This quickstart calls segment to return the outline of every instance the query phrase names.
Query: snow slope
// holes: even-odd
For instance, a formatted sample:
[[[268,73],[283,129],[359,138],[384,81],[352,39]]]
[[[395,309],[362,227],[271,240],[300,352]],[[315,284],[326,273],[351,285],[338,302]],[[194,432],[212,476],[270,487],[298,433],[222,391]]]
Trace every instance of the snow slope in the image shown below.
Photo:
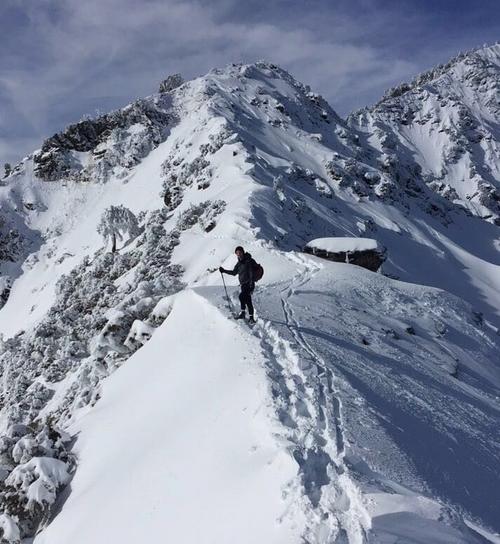
[[[134,542],[164,535],[176,542],[256,542],[329,542],[345,540],[349,542],[485,542],[473,528],[472,518],[494,527],[500,495],[494,476],[500,447],[494,436],[499,414],[495,397],[487,392],[500,384],[500,372],[490,358],[498,354],[498,338],[476,326],[468,306],[443,292],[396,282],[351,265],[331,263],[302,255],[287,254],[280,269],[289,271],[282,281],[261,286],[256,297],[260,323],[253,329],[229,320],[222,289],[205,287],[177,295],[171,312],[150,342],[104,384],[102,401],[71,429],[77,436],[76,451],[82,460],[61,513],[36,542]],[[88,518],[97,522],[87,528]]]
[[[41,502],[38,509],[25,509],[27,488],[40,484],[33,473],[15,489],[0,484],[2,510],[26,537],[43,528],[35,542],[165,539],[178,541],[349,542],[495,542],[498,525],[498,464],[500,268],[498,229],[493,216],[435,189],[436,175],[409,159],[407,132],[383,138],[371,112],[367,124],[341,120],[324,100],[274,64],[231,65],[142,100],[106,116],[70,126],[17,166],[0,188],[0,271],[2,278],[0,380],[0,475],[5,476],[41,454],[64,457],[75,476],[64,491],[54,482],[51,496],[61,493],[55,505]],[[232,267],[234,246],[243,245],[266,270],[256,295],[259,324],[252,330],[228,320],[218,266]],[[327,263],[299,252],[312,239],[347,237],[372,239],[388,250],[382,276],[347,264]],[[111,255],[95,229],[109,205],[125,205],[138,217],[141,233],[124,241]],[[67,429],[77,440],[70,453],[48,446],[38,428],[45,420]],[[496,85],[499,64],[488,60],[486,87]],[[492,108],[476,112],[485,124],[499,118]],[[498,54],[494,48],[468,56],[464,62]],[[399,138],[390,153],[386,142]],[[463,182],[474,191],[473,178]],[[454,79],[455,88],[469,81]]]
[[[258,341],[212,308],[194,292],[187,291],[178,295],[168,319],[155,333],[151,341],[127,362],[104,386],[102,401],[72,429],[77,435],[76,449],[81,461],[61,514],[35,542],[56,544],[60,543],[154,542],[166,539],[173,542],[252,542],[299,543],[304,524],[303,514],[296,505],[302,499],[295,478],[295,462],[286,453],[282,433],[274,416],[263,365],[263,355]]]

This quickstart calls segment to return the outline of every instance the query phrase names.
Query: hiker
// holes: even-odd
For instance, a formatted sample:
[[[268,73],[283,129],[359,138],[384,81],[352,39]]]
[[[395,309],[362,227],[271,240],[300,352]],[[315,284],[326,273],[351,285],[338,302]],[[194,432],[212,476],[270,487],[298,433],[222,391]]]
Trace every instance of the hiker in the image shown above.
[[[256,279],[254,275],[254,271],[258,265],[252,257],[250,253],[246,253],[243,248],[243,247],[239,246],[234,250],[238,260],[233,270],[227,270],[222,267],[218,268],[221,274],[238,275],[241,291],[239,295],[239,299],[241,304],[241,312],[235,319],[245,319],[245,311],[248,307],[249,317],[249,323],[255,323],[253,306],[251,296],[255,286]]]

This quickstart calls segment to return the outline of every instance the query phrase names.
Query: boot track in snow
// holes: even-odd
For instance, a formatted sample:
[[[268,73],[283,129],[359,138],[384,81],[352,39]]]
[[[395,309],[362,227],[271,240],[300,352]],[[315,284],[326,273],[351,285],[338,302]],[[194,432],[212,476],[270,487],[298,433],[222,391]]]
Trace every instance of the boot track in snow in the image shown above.
[[[261,319],[253,332],[260,337],[267,364],[267,372],[271,382],[272,393],[277,409],[279,419],[286,429],[293,456],[298,465],[302,484],[307,501],[309,525],[304,536],[306,542],[325,543],[338,542],[361,543],[366,541],[366,530],[369,525],[368,516],[363,507],[360,494],[350,477],[344,461],[344,442],[341,415],[341,405],[335,390],[335,377],[326,363],[310,346],[300,331],[300,324],[295,318],[289,299],[300,287],[308,282],[319,268],[316,264],[299,260],[307,269],[306,273],[298,273],[289,285],[280,290],[280,300],[285,324],[291,336],[291,342],[285,339],[271,321]],[[265,287],[260,291],[269,293],[271,287]]]

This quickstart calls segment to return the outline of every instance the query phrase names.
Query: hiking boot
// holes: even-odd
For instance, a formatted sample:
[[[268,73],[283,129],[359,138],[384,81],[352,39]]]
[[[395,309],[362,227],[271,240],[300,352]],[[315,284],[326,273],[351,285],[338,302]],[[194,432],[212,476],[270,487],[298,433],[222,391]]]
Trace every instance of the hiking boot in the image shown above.
[[[236,317],[236,319],[245,319],[246,313],[245,315],[245,311],[241,311]]]
[[[250,315],[248,321],[251,324],[255,324],[256,322],[256,320],[255,320],[253,315]]]

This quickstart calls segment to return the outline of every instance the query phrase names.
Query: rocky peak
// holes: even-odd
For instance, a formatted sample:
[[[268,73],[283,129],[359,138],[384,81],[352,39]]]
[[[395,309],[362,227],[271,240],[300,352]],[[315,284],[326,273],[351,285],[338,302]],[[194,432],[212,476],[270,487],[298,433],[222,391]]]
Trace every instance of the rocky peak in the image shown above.
[[[449,62],[417,76],[410,84],[404,83],[388,91],[381,100],[371,108],[366,108],[353,113],[348,120],[350,126],[365,133],[374,147],[381,152],[391,151],[406,162],[408,170],[417,168],[421,173],[419,181],[444,198],[473,214],[495,223],[500,222],[500,169],[498,164],[500,131],[500,44],[459,55]]]
[[[176,73],[171,75],[167,76],[167,78],[160,83],[159,89],[158,93],[166,93],[170,92],[179,87],[185,82],[181,74]]]

